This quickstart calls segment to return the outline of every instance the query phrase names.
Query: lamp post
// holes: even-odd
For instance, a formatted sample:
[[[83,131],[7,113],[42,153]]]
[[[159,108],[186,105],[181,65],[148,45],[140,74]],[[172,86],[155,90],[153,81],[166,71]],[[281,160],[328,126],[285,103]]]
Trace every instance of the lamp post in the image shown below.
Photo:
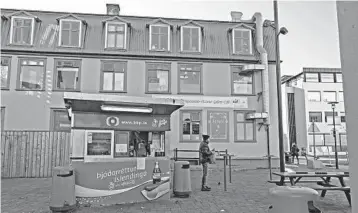
[[[315,123],[316,119],[314,116],[312,119],[312,125],[313,131],[312,129],[313,133],[313,141],[314,155],[314,159],[316,160],[317,159],[316,156],[316,149],[315,134]]]
[[[339,169],[338,159],[338,155],[337,144],[336,136],[335,117],[336,119],[335,112],[335,108],[337,103],[338,105],[338,102],[329,102],[327,103],[332,105],[331,106],[333,113],[333,133],[335,148],[335,159],[336,169]]]
[[[274,6],[274,14],[275,30],[276,58],[276,76],[277,90],[278,112],[278,120],[279,142],[279,148],[280,166],[280,170],[281,172],[285,172],[285,160],[284,145],[283,134],[282,113],[282,102],[281,85],[281,81],[280,60],[279,38],[280,33],[281,34],[285,35],[289,32],[288,31],[285,27],[280,28],[279,30],[278,18],[278,7],[277,0],[274,0],[273,4]]]

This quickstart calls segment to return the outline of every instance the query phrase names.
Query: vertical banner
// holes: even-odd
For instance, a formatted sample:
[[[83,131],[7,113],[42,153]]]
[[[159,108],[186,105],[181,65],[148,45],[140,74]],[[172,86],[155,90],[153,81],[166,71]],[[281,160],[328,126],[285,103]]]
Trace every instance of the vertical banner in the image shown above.
[[[207,119],[208,125],[207,124],[208,131],[207,131],[210,136],[211,141],[216,142],[229,142],[229,112],[225,111],[208,111]]]

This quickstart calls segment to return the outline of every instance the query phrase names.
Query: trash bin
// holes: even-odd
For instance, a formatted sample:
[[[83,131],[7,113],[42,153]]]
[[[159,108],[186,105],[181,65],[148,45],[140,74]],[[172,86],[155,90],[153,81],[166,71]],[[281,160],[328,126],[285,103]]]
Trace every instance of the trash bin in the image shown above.
[[[189,197],[191,193],[191,184],[190,169],[190,165],[188,161],[176,161],[174,164],[174,171],[173,184],[173,188],[174,196],[179,197]]]
[[[315,201],[318,197],[318,192],[310,188],[297,186],[280,186],[273,188],[271,188],[269,192],[272,205],[269,210],[269,213],[310,213],[309,209],[308,202]]]
[[[53,170],[52,183],[52,187],[50,205],[50,210],[53,212],[65,212],[74,210],[76,208],[75,185],[75,177],[74,172],[72,167],[55,167]]]
[[[291,159],[291,154],[289,152],[285,152],[285,161],[288,165],[289,164],[292,162]]]

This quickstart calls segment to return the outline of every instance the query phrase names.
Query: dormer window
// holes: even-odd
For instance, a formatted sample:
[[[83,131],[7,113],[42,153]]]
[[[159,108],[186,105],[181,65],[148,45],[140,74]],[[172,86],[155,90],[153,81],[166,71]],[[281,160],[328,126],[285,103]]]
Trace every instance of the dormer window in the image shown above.
[[[165,21],[161,19],[157,19],[146,25],[149,27],[149,50],[154,51],[170,51],[171,33],[171,31],[172,25]]]
[[[106,39],[105,44],[106,42],[106,48],[115,49],[126,49],[126,39],[127,25],[126,23],[116,22],[106,22]]]
[[[201,50],[202,31],[203,27],[199,24],[193,21],[190,21],[180,26],[181,44],[181,51],[184,52],[200,52]]]
[[[232,52],[233,54],[242,55],[252,55],[253,53],[253,48],[252,33],[255,29],[247,24],[241,23],[229,28],[229,32],[231,32],[231,36]]]
[[[11,29],[10,34],[11,44],[22,45],[33,45],[34,27],[35,22],[34,18],[30,17],[25,17],[13,16],[11,19]]]
[[[127,41],[128,29],[131,25],[130,23],[118,16],[113,16],[109,18],[102,21],[104,25],[104,30],[105,34],[104,45],[105,49],[116,50],[122,50],[127,49],[128,46]]]
[[[80,47],[81,45],[81,35],[82,27],[81,22],[80,20],[76,20],[62,19],[64,20],[60,20],[60,31],[59,46],[72,47]]]
[[[252,53],[252,31],[249,29],[233,29],[232,37],[233,43],[233,53],[236,54],[251,55]]]
[[[170,49],[170,27],[165,25],[151,25],[150,28],[150,50],[159,51],[169,51]]]
[[[57,19],[59,22],[60,27],[59,38],[59,43],[58,45],[62,47],[82,47],[83,25],[87,23],[86,22],[78,17],[74,15],[69,14],[61,17]]]

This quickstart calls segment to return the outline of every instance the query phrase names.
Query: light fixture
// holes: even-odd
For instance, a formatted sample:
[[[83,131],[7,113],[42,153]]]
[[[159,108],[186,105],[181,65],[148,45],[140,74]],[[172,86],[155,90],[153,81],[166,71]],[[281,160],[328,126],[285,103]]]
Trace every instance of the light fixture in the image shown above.
[[[330,104],[333,110],[334,108],[335,110],[336,104],[337,104],[339,103],[334,101],[332,102],[328,102],[328,104]]]
[[[102,111],[122,112],[129,112],[146,113],[152,113],[153,109],[152,108],[144,107],[128,107],[120,106],[106,105],[102,105],[101,108]]]

